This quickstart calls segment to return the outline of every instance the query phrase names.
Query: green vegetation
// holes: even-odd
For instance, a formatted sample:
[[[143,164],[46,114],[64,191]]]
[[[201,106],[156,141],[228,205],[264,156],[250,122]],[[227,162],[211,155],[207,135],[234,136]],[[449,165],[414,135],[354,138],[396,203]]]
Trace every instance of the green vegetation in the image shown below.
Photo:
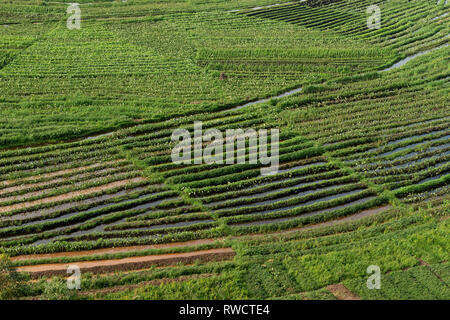
[[[15,299],[23,295],[26,287],[25,282],[28,279],[16,271],[8,256],[1,253],[0,258],[0,300],[11,299]]]
[[[68,1],[0,1],[0,298],[86,299],[339,299],[328,286],[341,284],[362,299],[449,299],[449,219],[450,139],[448,103],[449,89],[448,5],[427,1],[377,1],[382,13],[381,29],[367,29],[365,10],[371,1],[277,1],[263,0],[79,1],[82,14],[81,29],[69,30],[66,25]],[[171,158],[173,130],[181,128],[193,132],[195,121],[202,121],[203,129],[280,129],[279,168],[277,175],[261,176],[262,164],[175,164]],[[68,290],[60,268],[52,274],[52,264],[63,266],[70,263],[93,267],[82,273],[82,289],[78,293]],[[371,290],[366,287],[368,265],[380,266],[382,290]],[[245,143],[246,160],[250,151],[262,153]],[[264,98],[260,103],[246,104]]]

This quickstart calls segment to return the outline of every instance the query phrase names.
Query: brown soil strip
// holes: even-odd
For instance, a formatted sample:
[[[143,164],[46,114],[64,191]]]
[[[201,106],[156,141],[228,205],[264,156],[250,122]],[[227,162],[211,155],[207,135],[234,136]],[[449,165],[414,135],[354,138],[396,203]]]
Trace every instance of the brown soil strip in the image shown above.
[[[113,161],[111,161],[99,163],[97,163],[90,165],[86,166],[78,167],[52,172],[40,174],[36,176],[30,176],[25,178],[21,178],[16,180],[10,180],[2,182],[1,186],[7,186],[13,183],[19,182],[24,182],[34,180],[40,178],[49,178],[53,177],[72,173],[98,167],[102,165],[112,165],[119,162],[121,162],[117,160]]]
[[[27,189],[31,189],[33,188],[45,186],[54,183],[58,183],[64,181],[64,178],[58,178],[48,181],[41,182],[39,183],[29,184],[25,184],[12,187],[10,187],[0,190],[0,195],[8,193],[15,192]],[[6,201],[8,200],[3,200]]]
[[[136,269],[128,270],[116,272],[115,271],[104,273],[98,273],[94,275],[97,279],[102,277],[109,276],[113,276],[119,274],[123,275],[132,274],[147,273],[151,271],[152,270],[159,270],[163,269],[181,267],[179,266],[186,267],[192,267],[198,264],[194,263],[184,264],[182,264],[178,262],[173,264],[168,265],[151,267],[152,268]],[[43,280],[44,278],[47,282],[51,282],[52,278],[53,277],[40,277],[42,278],[38,278],[30,279],[29,282],[32,283],[37,283]]]
[[[102,273],[114,271],[118,271],[136,269],[143,269],[152,266],[160,266],[169,265],[180,262],[183,263],[193,263],[198,260],[203,262],[224,260],[234,258],[235,252],[230,248],[220,248],[218,249],[203,250],[191,252],[168,254],[154,255],[139,257],[132,257],[121,259],[115,259],[95,261],[88,261],[68,263],[58,264],[46,264],[30,266],[18,267],[16,271],[30,273],[32,278],[37,278],[45,276],[61,276],[67,274],[67,268],[71,265],[75,265],[79,267],[81,272]]]
[[[33,260],[40,259],[52,258],[69,257],[76,257],[96,255],[120,253],[134,251],[140,251],[152,249],[161,249],[179,247],[188,246],[192,246],[206,244],[210,244],[217,240],[221,241],[223,239],[202,239],[198,240],[195,240],[183,242],[168,243],[164,244],[144,245],[121,247],[106,248],[91,250],[78,251],[66,252],[62,252],[43,254],[36,254],[16,256],[11,258],[11,261]]]
[[[111,193],[110,192],[99,194],[93,194],[80,200],[75,200],[68,202],[64,202],[54,203],[47,208],[21,212],[11,215],[0,216],[0,221],[10,221],[12,220],[19,221],[27,219],[32,218],[42,217],[55,212],[60,211],[66,210],[72,208],[82,206],[82,205],[99,204],[104,201],[110,200],[114,198],[145,190],[148,184],[143,186],[134,187],[129,189],[125,187],[119,188],[115,191]],[[152,186],[158,186],[157,184]],[[109,205],[112,202],[108,202]]]
[[[29,177],[24,179],[16,180],[22,183],[40,178],[48,178],[57,177],[55,179],[36,183],[24,184],[17,185],[12,187],[7,187],[0,190],[0,195],[7,193],[15,192],[27,189],[30,189],[64,181],[68,181],[72,177],[67,178],[63,175],[74,173],[81,172],[85,170],[95,168],[101,166],[105,164],[115,164],[112,162],[108,163],[97,163],[93,165],[89,166],[81,167],[59,171],[42,175]],[[101,170],[102,171],[110,170],[114,167],[107,167]],[[4,185],[7,186],[15,181],[10,181],[8,182],[4,182]],[[89,175],[89,173],[77,174],[81,177]]]
[[[50,184],[56,182],[65,182],[64,184],[59,186],[58,188],[70,188],[74,189],[77,188],[82,187],[88,183],[95,183],[100,182],[107,177],[105,173],[109,173],[109,176],[116,175],[120,176],[121,175],[128,174],[121,172],[115,172],[107,169],[97,171],[98,174],[104,174],[103,176],[99,176],[94,178],[90,178],[89,175],[84,174],[78,175],[77,179],[78,178],[89,177],[85,180],[71,183],[70,184],[71,178],[62,178],[53,180],[44,184]],[[0,199],[0,205],[6,202],[15,201],[19,201],[23,202],[30,198],[39,196],[44,197],[50,192],[56,188],[54,186],[49,188],[45,188],[41,190],[37,191],[32,191],[23,194],[6,197]],[[128,172],[129,173],[133,172]]]
[[[0,213],[4,213],[10,211],[32,207],[37,205],[55,202],[62,201],[80,196],[86,195],[118,187],[123,186],[130,183],[145,181],[145,178],[141,177],[131,179],[118,181],[96,187],[78,191],[68,193],[56,196],[41,199],[23,203],[20,203],[0,208]]]
[[[141,282],[137,284],[112,287],[102,289],[92,290],[81,292],[78,294],[85,296],[85,295],[102,294],[107,294],[127,290],[131,290],[146,286],[158,286],[164,284],[175,282],[183,282],[189,280],[197,279],[206,278],[213,276],[215,274],[194,274],[196,275],[182,276],[175,278],[169,278],[157,279],[149,281]]]
[[[326,287],[328,291],[329,291],[339,300],[362,300],[359,296],[352,292],[342,284],[333,284],[335,285],[330,285]]]
[[[430,267],[430,264],[429,264],[421,259],[418,259],[419,261],[420,266],[425,266]]]

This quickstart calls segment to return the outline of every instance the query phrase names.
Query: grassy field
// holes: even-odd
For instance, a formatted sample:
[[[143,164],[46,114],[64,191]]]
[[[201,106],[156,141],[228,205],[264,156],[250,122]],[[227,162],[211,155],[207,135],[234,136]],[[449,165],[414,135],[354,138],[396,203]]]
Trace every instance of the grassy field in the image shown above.
[[[396,299],[449,299],[450,134],[449,78],[449,8],[446,2],[394,0],[361,1],[187,0],[159,1],[149,0],[107,1],[80,0],[81,30],[66,27],[68,1],[22,0],[0,0],[0,254],[0,298],[31,299]],[[183,128],[192,132],[195,121],[203,121],[203,129],[280,128],[278,174],[261,176],[261,164],[175,164],[171,158],[173,130]],[[80,291],[66,289],[67,266],[78,265],[82,272]],[[377,4],[381,11],[381,29],[368,29],[366,7]],[[367,289],[368,266],[377,265],[381,271],[381,289]],[[1,270],[16,269],[18,274]]]

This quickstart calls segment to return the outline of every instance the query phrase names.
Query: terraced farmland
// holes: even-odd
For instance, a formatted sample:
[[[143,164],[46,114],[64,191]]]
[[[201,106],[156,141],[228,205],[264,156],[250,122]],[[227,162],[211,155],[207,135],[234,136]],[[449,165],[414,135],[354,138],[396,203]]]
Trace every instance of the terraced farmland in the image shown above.
[[[0,10],[0,249],[1,264],[20,272],[19,284],[0,292],[0,298],[36,299],[449,299],[449,219],[450,143],[448,3],[432,1],[284,1],[256,0],[226,1],[80,1],[81,29],[70,30],[66,26],[68,1],[1,1]],[[199,120],[203,130],[279,129],[279,166],[276,174],[261,174],[268,163],[175,163],[171,155],[177,143],[171,137],[177,128],[193,133]],[[232,141],[233,155],[249,160],[252,153],[261,159],[265,150]],[[67,267],[78,266],[82,273],[80,290],[66,290]],[[382,12],[381,29],[368,29],[366,7],[377,4]],[[368,266],[380,266],[381,290],[371,290],[366,286]],[[273,133],[266,142],[275,145]]]

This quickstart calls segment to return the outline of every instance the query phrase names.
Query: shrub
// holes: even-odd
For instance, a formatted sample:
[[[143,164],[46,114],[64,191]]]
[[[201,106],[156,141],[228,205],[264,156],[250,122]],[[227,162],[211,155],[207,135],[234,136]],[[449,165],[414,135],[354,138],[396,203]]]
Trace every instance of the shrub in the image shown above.
[[[66,283],[62,279],[54,278],[52,280],[45,284],[42,296],[44,300],[72,300],[77,298],[77,292],[68,288]]]
[[[21,296],[26,289],[25,280],[25,276],[19,274],[13,266],[8,256],[0,253],[0,300],[11,299],[15,299]]]

